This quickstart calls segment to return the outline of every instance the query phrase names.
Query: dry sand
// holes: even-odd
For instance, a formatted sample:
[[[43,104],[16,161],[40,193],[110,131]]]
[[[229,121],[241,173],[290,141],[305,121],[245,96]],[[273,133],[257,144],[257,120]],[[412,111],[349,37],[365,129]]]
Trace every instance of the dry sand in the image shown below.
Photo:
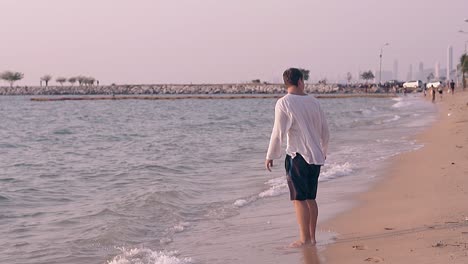
[[[456,92],[454,96],[445,93],[442,101],[437,97],[436,103],[439,108],[439,119],[434,125],[416,138],[424,147],[416,151],[399,155],[393,158],[386,172],[386,176],[369,191],[358,196],[359,205],[321,226],[322,229],[330,229],[340,234],[336,242],[328,247],[323,254],[327,263],[439,263],[468,263],[468,91],[466,92]]]

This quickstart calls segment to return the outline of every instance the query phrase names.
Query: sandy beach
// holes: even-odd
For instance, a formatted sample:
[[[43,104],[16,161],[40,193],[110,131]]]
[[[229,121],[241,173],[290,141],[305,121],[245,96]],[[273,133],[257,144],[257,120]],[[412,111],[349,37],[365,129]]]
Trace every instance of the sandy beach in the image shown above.
[[[445,94],[442,102],[438,96],[436,103],[439,109],[438,120],[428,129],[416,138],[417,142],[421,143],[425,146],[419,150],[399,155],[391,159],[382,179],[368,191],[355,197],[358,202],[357,206],[322,225],[321,229],[329,229],[338,233],[337,241],[325,250],[324,257],[328,263],[468,263],[468,92],[456,91],[455,95]]]

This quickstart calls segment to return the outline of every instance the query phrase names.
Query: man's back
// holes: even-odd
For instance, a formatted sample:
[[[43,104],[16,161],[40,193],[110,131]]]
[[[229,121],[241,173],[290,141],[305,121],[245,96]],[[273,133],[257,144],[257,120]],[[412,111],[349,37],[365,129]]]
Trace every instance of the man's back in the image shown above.
[[[328,127],[324,114],[317,99],[312,96],[304,95],[288,94],[278,100],[275,109],[275,126],[270,144],[269,155],[276,158],[280,155],[277,143],[273,139],[286,134],[287,138],[287,144],[286,153],[294,158],[297,152],[303,156],[307,163],[312,164],[323,165],[325,161],[326,151],[327,151],[329,134]]]

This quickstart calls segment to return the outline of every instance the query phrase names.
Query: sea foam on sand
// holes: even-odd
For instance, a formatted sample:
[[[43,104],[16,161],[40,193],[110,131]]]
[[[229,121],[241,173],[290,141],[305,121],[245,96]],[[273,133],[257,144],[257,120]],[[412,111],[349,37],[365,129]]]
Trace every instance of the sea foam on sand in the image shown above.
[[[126,249],[128,248],[116,248],[122,252],[113,258],[113,259],[107,262],[107,264],[184,264],[193,263],[193,260],[190,258],[178,258],[179,253],[176,251],[154,251],[150,249],[146,248],[142,248]]]

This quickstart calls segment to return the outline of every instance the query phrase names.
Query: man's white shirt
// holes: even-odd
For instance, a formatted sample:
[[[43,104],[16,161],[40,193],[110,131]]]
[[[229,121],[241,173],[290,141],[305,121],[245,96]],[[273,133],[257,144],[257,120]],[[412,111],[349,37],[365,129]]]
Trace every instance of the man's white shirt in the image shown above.
[[[286,153],[295,158],[296,153],[300,153],[308,164],[324,165],[328,147],[329,135],[329,128],[324,114],[317,99],[313,96],[303,95],[288,94],[278,100],[275,107],[275,120],[266,159],[271,160],[277,159],[281,157],[281,147],[285,137],[286,139]]]

